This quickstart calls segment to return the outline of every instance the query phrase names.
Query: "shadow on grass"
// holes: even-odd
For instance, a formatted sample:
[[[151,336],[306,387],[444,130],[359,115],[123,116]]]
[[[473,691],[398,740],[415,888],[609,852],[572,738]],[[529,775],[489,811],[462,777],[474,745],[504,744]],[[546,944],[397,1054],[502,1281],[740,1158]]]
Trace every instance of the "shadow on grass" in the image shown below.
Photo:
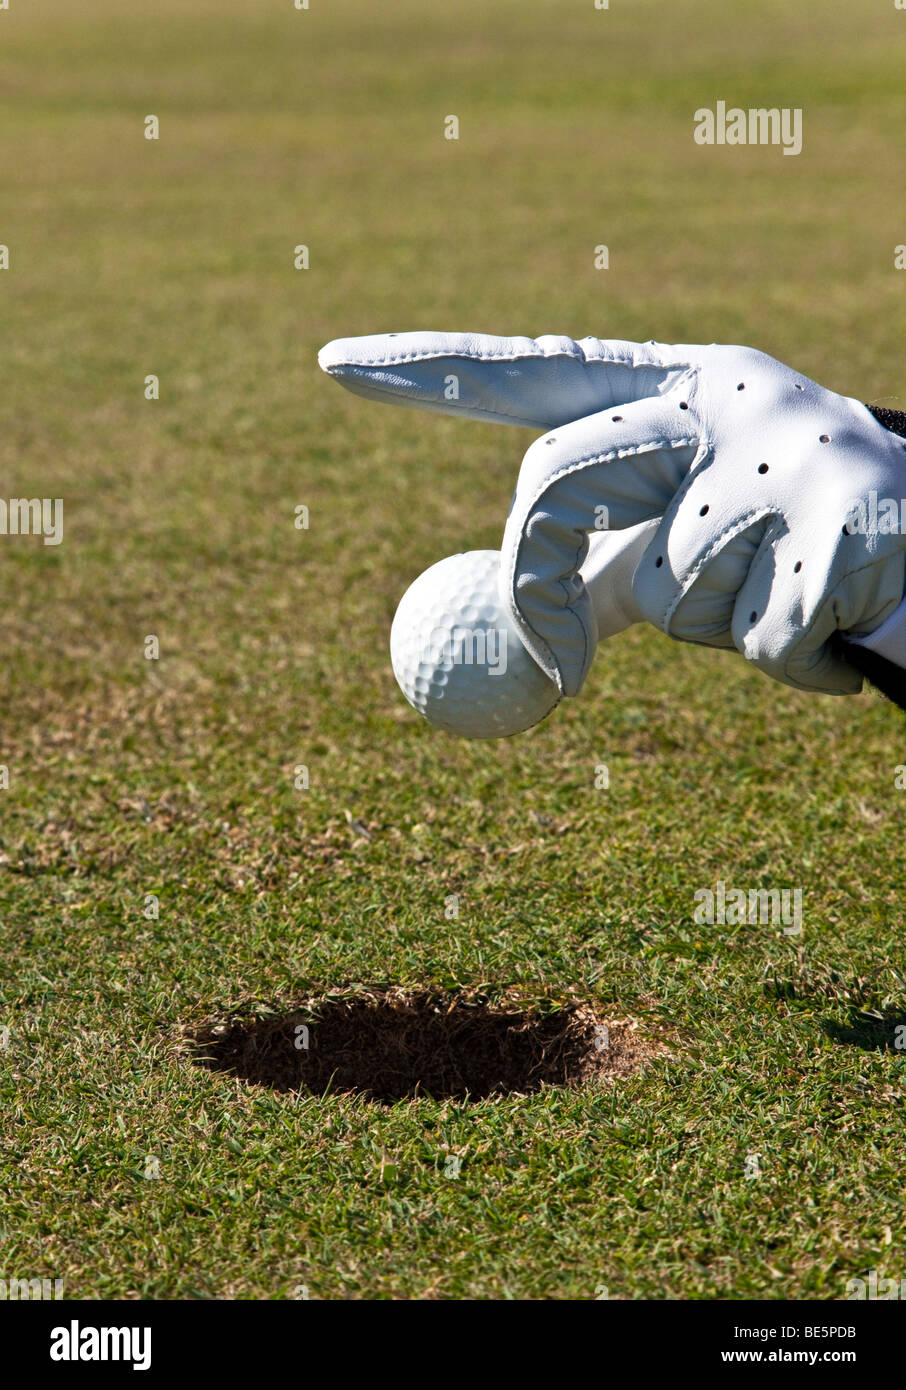
[[[199,1065],[281,1091],[343,1092],[386,1103],[423,1096],[477,1100],[495,1095],[536,1093],[545,1085],[565,1087],[632,1074],[656,1051],[653,1044],[639,1037],[632,1020],[605,1021],[586,1003],[573,1002],[561,1007],[525,1009],[503,1000],[495,1004],[481,994],[391,991],[356,990],[307,1000],[290,1011],[208,1025],[189,1038],[193,1059]]]
[[[906,1051],[906,1013],[898,1012],[887,1015],[852,1009],[848,1023],[843,1023],[829,1019],[822,1020],[822,1026],[826,1035],[839,1043],[871,1051]]]

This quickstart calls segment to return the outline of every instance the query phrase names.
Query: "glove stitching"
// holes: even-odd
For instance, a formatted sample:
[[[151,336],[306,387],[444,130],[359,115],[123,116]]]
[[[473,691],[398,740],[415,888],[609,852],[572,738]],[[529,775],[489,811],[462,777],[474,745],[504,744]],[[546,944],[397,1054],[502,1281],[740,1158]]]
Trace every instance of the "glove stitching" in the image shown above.
[[[435,361],[439,363],[450,360],[515,362],[520,360],[551,361],[558,359],[575,362],[600,363],[609,366],[624,366],[636,371],[688,369],[688,362],[639,362],[631,357],[610,357],[584,354],[580,357],[562,351],[551,354],[527,351],[507,353],[479,352],[446,352],[427,351],[423,352],[386,356],[376,362],[366,363],[347,361],[332,363],[325,369],[329,376],[344,368],[366,373],[391,365],[423,361]]]
[[[763,516],[770,515],[773,509],[771,505],[762,505],[739,518],[730,529],[723,528],[707,551],[703,553],[693,569],[688,575],[682,587],[672,600],[668,600],[661,622],[664,630],[669,636],[669,621],[679,604],[689,591],[705,566],[725,545]],[[746,576],[746,583],[751,576],[752,571],[751,566]]]
[[[553,473],[548,475],[539,490],[533,495],[525,516],[530,516],[538,504],[555,481],[592,464],[604,463],[666,447],[675,448],[698,445],[700,441],[696,436],[673,439],[657,439],[640,444],[585,457],[563,465]],[[515,598],[516,591],[515,578],[525,538],[524,531],[520,526],[520,537],[509,568],[508,579],[508,589],[514,596],[514,607],[526,629],[532,633],[553,667],[559,674],[561,687],[565,690],[565,683],[560,665],[549,645],[526,617]],[[570,614],[578,624],[582,635],[584,669],[588,654],[588,635],[584,625],[571,604],[567,602],[562,611]],[[568,592],[560,579],[560,588]]]
[[[627,446],[600,454],[593,454],[563,465],[555,471],[547,475],[544,485],[532,500],[530,511],[544,495],[554,480],[592,464],[605,463],[620,458],[625,458],[663,448],[675,448],[686,447],[700,442],[699,436],[677,437],[650,440],[636,446]]]

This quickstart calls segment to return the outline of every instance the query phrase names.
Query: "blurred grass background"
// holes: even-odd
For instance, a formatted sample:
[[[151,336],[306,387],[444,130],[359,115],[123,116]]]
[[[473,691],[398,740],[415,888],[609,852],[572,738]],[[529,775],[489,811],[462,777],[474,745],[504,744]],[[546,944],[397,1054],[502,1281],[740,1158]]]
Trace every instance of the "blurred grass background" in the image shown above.
[[[902,1060],[889,1041],[902,1009],[902,717],[878,699],[809,698],[767,682],[724,654],[676,646],[637,628],[603,649],[583,695],[530,735],[499,745],[460,745],[421,726],[394,687],[386,645],[394,605],[420,569],[454,550],[498,545],[520,457],[532,435],[377,407],[344,394],[316,370],[317,346],[338,335],[423,328],[750,343],[846,394],[903,407],[903,280],[893,250],[905,237],[900,142],[905,15],[865,0],[658,3],[414,3],[162,0],[156,5],[51,0],[0,14],[2,304],[0,443],[5,495],[65,498],[64,544],[8,537],[0,549],[2,667],[0,881],[5,1196],[0,1199],[0,1274],[65,1276],[68,1296],[286,1298],[303,1281],[315,1297],[591,1297],[605,1283],[613,1297],[836,1297],[866,1268],[903,1277]],[[285,1098],[185,1066],[174,1040],[194,1020],[355,982],[508,987],[553,1000],[574,991],[683,1045],[665,1062],[608,1092],[552,1092],[473,1106],[425,1101],[384,1111],[352,1099]],[[803,939],[765,927],[693,926],[694,890],[717,882],[805,889]],[[804,151],[696,146],[693,111],[716,104],[802,107]],[[466,1154],[460,1179],[444,1180],[443,1154]],[[146,893],[160,895],[160,921],[142,916]],[[763,1177],[745,1180],[748,1153],[760,1153]],[[293,790],[293,767],[305,763],[311,790]],[[161,661],[144,660],[146,635],[160,637]],[[442,138],[448,113],[462,122],[459,142]],[[310,270],[292,268],[298,243],[310,246]],[[459,922],[444,919],[448,893],[463,901]],[[593,790],[600,762],[610,766],[610,791]],[[160,141],[143,138],[146,115],[159,116]],[[293,528],[296,505],[310,507],[309,530]],[[160,401],[143,396],[149,373],[160,376]],[[610,247],[610,270],[593,268],[599,243]]]

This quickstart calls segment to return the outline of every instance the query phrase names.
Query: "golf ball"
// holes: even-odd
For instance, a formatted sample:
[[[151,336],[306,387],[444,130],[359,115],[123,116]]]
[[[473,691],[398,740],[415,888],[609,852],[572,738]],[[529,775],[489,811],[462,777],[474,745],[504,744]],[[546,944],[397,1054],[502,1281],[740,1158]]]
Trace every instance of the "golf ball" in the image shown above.
[[[559,702],[559,690],[527,652],[498,595],[500,551],[472,551],[453,555],[431,566],[414,581],[400,602],[391,628],[390,647],[393,671],[406,699],[434,725],[451,733],[470,738],[499,738],[521,732],[540,722]]]

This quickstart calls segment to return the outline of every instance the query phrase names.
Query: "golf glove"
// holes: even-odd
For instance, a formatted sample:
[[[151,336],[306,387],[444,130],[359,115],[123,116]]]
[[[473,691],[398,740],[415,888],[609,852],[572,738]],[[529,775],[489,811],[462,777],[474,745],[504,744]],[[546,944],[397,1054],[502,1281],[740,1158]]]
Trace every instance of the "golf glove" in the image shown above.
[[[600,639],[643,617],[675,639],[736,649],[772,678],[801,689],[837,694],[857,693],[863,677],[841,651],[840,633],[906,668],[906,539],[899,512],[906,509],[906,444],[857,400],[837,395],[759,351],[743,347],[674,345],[548,336],[535,339],[462,334],[404,333],[338,340],[321,350],[320,366],[357,394],[425,409],[542,429],[524,457],[502,543],[501,594],[528,650],[566,696],[579,692]]]

